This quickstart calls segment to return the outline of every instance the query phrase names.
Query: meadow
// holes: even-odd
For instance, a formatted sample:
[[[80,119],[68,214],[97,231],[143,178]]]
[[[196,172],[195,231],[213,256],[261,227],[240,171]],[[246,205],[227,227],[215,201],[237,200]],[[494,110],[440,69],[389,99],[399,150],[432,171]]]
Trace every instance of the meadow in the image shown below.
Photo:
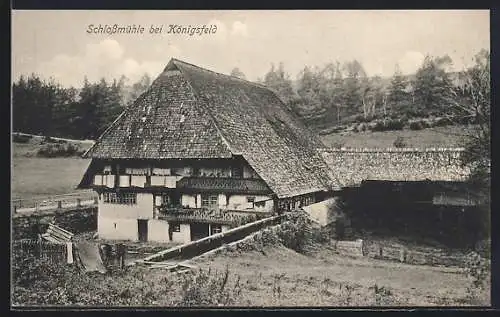
[[[62,157],[50,158],[38,157],[36,154],[41,145],[37,142],[32,142],[28,143],[12,143],[11,182],[11,199],[23,198],[27,199],[42,196],[79,192],[76,188],[91,160],[78,157]]]
[[[394,142],[399,136],[403,140],[407,147],[427,148],[438,147],[462,147],[465,135],[471,131],[471,127],[464,125],[457,125],[455,126],[436,127],[419,130],[403,130],[376,132],[367,131],[363,132],[355,132],[351,131],[347,132],[335,133],[320,136],[323,142],[326,146],[331,147],[374,148],[385,148],[394,147]]]

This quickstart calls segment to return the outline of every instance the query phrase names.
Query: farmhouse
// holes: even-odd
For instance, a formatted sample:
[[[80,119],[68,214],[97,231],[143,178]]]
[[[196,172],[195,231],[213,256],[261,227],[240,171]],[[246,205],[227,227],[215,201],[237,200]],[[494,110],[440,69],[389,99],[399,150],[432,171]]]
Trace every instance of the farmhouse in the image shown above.
[[[304,126],[274,93],[264,86],[237,78],[210,71],[173,58],[147,91],[128,107],[98,139],[85,155],[92,160],[79,185],[80,188],[92,188],[99,194],[98,215],[98,235],[106,239],[119,239],[186,242],[226,230],[248,219],[308,205],[324,199],[331,191],[339,189],[339,185],[319,152],[324,146],[318,138]]]

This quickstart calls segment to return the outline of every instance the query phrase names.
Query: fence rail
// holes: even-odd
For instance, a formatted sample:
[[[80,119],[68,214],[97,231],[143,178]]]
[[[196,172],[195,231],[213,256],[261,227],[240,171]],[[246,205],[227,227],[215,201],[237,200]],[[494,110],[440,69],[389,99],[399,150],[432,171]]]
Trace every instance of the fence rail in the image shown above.
[[[92,192],[82,192],[80,193],[74,193],[41,197],[26,199],[15,199],[11,200],[11,208],[13,213],[26,213],[33,212],[50,211],[69,208],[90,207],[96,206],[98,202],[98,195]]]
[[[19,252],[24,255],[28,254],[39,258],[46,259],[54,263],[62,262],[66,261],[67,255],[67,246],[64,244],[55,244],[42,240],[26,239],[21,240],[17,240],[12,242],[12,248],[15,252]]]

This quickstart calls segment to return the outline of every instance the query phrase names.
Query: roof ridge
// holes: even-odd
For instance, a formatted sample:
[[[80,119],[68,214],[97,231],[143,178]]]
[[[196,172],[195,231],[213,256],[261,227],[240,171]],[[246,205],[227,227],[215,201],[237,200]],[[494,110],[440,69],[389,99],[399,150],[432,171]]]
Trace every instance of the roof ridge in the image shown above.
[[[273,90],[269,87],[263,84],[244,79],[234,76],[218,72],[205,68],[199,66],[176,58],[172,58],[172,61],[177,62],[191,66],[201,70],[204,71],[227,77],[250,84],[257,86],[261,88],[266,89],[271,91]]]

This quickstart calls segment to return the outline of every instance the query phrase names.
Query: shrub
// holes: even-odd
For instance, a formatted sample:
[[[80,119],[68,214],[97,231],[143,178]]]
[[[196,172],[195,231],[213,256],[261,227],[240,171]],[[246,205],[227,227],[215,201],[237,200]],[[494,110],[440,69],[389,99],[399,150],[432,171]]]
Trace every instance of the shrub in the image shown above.
[[[402,148],[407,147],[407,143],[405,141],[403,137],[400,136],[399,135],[393,143],[393,146],[397,148]]]
[[[433,126],[436,127],[441,127],[446,126],[451,124],[450,120],[446,118],[438,118],[433,122]]]
[[[49,144],[47,143],[62,144],[67,142],[62,140],[57,140],[49,136],[45,136],[42,140],[41,144]]]
[[[13,137],[13,142],[18,143],[28,143],[32,138],[32,136],[30,135],[26,135],[14,134]]]
[[[402,130],[405,124],[401,119],[396,119],[392,120],[388,120],[385,125],[385,129],[388,130]]]
[[[378,121],[374,124],[369,126],[372,131],[380,131],[378,132],[385,131],[398,130],[402,130],[405,124],[404,122],[399,119],[387,119],[383,121]]]
[[[423,126],[422,121],[412,121],[411,123],[410,121],[409,128],[412,130],[419,130],[423,129]]]
[[[85,151],[78,146],[70,143],[63,144],[57,143],[58,144],[48,143],[41,146],[37,153],[38,156],[50,158],[58,157],[81,156]]]
[[[195,274],[184,276],[184,280],[182,284],[181,299],[177,306],[191,307],[194,306],[225,306],[233,304],[240,295],[241,293],[241,288],[239,284],[240,278],[238,275],[234,287],[229,287],[228,283],[229,277],[229,270],[227,266],[225,271],[220,274],[217,272],[212,273],[210,268],[206,271],[200,270]]]
[[[379,131],[385,131],[385,126],[383,122],[379,121],[378,121],[373,124],[369,125],[370,129],[375,132]]]
[[[363,115],[359,114],[360,115],[356,115],[354,118],[354,122],[365,122],[365,119]]]

